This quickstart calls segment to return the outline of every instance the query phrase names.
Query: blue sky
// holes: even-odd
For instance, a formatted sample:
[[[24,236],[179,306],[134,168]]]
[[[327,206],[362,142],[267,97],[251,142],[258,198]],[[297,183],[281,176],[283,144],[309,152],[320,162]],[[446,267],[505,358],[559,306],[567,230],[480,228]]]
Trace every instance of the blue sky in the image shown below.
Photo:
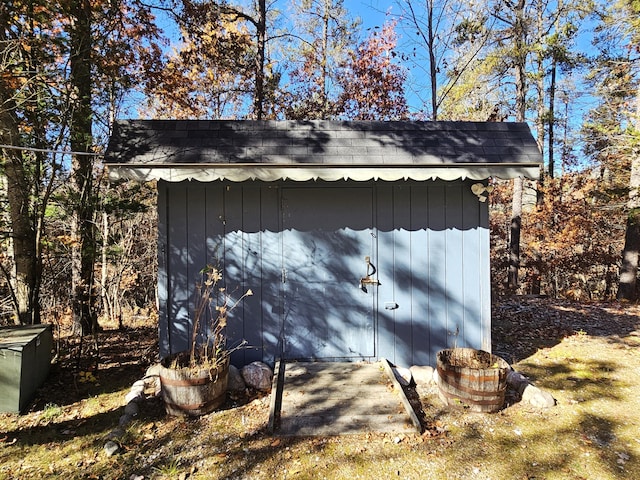
[[[381,26],[384,22],[386,17],[385,12],[390,9],[395,12],[399,11],[397,4],[394,9],[394,3],[392,2],[377,0],[345,0],[345,7],[356,16],[360,17],[363,22],[363,26],[366,28],[377,26]]]
[[[388,19],[386,12],[390,11],[394,15],[398,15],[401,9],[397,2],[393,0],[344,0],[344,6],[349,12],[352,17],[359,17],[362,21],[362,30],[360,40],[363,40],[367,34],[367,29],[375,27],[380,27]],[[420,82],[420,77],[424,75],[423,70],[415,65],[405,64],[409,73],[409,82],[413,84],[413,87],[419,90],[425,90],[424,85],[418,85]],[[416,111],[422,108],[422,102],[414,95],[410,95],[411,85],[408,85],[407,91],[408,99],[412,111]],[[412,41],[413,38],[403,38],[403,30],[400,26],[397,30],[400,45],[407,45],[406,41]],[[582,45],[588,46],[590,38],[582,40]],[[411,75],[412,67],[418,78],[412,79]],[[160,24],[166,27],[167,23],[159,19]],[[241,4],[245,0],[239,0]],[[426,69],[426,65],[421,67]]]

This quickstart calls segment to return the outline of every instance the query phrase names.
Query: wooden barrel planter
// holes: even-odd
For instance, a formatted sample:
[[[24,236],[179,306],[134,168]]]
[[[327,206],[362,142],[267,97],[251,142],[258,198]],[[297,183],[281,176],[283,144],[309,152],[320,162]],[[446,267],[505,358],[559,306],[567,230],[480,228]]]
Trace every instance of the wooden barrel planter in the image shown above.
[[[500,410],[503,406],[505,398],[507,372],[510,368],[509,364],[500,357],[489,353],[485,351],[467,348],[442,349],[437,355],[437,364],[439,397],[447,406],[465,408],[471,411],[488,413]]]
[[[225,402],[228,382],[229,362],[228,357],[223,364],[217,368],[168,368],[163,365],[159,374],[162,390],[162,395],[165,405],[165,409],[168,414],[178,416],[198,416],[207,414],[219,407]]]

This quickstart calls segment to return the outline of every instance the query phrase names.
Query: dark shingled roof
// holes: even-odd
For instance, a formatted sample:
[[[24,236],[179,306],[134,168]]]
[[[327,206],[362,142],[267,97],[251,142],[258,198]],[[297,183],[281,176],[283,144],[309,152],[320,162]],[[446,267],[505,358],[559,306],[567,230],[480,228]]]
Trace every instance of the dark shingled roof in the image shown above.
[[[382,179],[438,177],[450,179],[463,177],[482,178],[493,175],[507,177],[520,176],[535,177],[542,158],[527,123],[485,122],[450,122],[282,121],[169,120],[124,120],[116,123],[106,155],[111,178],[163,178],[169,180],[192,178],[207,180],[222,178],[237,180],[252,178],[271,180],[278,178],[292,178],[296,180],[349,178],[360,180],[379,177],[374,172],[379,172]],[[444,168],[459,170],[457,174],[443,173]]]

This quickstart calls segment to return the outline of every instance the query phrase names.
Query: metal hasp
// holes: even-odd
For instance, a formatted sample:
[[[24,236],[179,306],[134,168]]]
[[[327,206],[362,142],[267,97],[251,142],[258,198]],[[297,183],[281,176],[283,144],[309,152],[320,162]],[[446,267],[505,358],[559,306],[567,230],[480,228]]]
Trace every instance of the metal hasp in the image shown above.
[[[370,256],[365,256],[365,261],[367,265],[366,276],[360,279],[360,288],[363,292],[367,293],[367,285],[373,285],[377,286],[381,284],[380,283],[377,278],[372,278],[372,276],[376,274],[377,270],[370,260]]]

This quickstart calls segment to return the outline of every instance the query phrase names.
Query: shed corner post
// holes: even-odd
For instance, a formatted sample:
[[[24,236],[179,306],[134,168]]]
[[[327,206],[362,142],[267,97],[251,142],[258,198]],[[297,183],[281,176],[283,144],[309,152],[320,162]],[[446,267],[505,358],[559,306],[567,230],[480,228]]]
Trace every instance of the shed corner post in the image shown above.
[[[491,274],[490,259],[491,255],[490,244],[490,232],[489,209],[488,202],[479,202],[480,208],[480,223],[482,259],[481,264],[481,277],[480,281],[481,287],[481,320],[482,324],[481,333],[482,337],[481,342],[481,349],[491,353],[492,351],[492,338],[491,334],[492,324],[492,317],[491,304],[492,300],[491,287]]]
[[[167,183],[160,179],[157,184],[157,207],[158,221],[157,255],[158,269],[157,276],[156,297],[158,316],[159,354],[161,359],[167,357],[171,352],[170,342],[168,313],[169,309],[167,304],[168,300],[168,261],[167,257],[168,253],[168,240],[167,236],[168,228],[168,198]]]

